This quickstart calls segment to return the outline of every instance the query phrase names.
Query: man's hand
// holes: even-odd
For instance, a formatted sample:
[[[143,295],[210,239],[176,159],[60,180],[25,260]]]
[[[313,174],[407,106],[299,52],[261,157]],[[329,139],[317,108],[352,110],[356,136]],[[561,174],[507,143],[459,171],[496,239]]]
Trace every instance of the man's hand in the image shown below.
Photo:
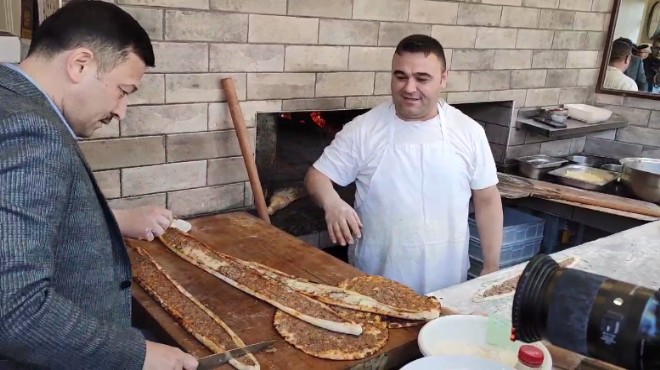
[[[360,238],[362,225],[360,220],[356,212],[351,206],[341,199],[339,195],[334,189],[331,180],[325,175],[312,166],[307,173],[305,179],[305,186],[310,196],[318,205],[324,209],[329,236],[333,243],[345,246],[354,242],[353,236]]]
[[[198,362],[196,358],[191,355],[184,352],[177,348],[158,343],[147,341],[146,344],[146,355],[143,370],[196,370],[198,366]]]
[[[337,199],[325,206],[325,217],[330,239],[333,243],[345,246],[354,242],[353,236],[360,238],[362,225],[360,220],[355,210],[348,204],[340,198],[338,196]]]
[[[112,210],[119,225],[121,232],[124,237],[147,240],[151,242],[154,238],[163,234],[165,230],[169,227],[173,220],[172,212],[164,208],[153,206],[145,206],[130,209],[118,210]]]

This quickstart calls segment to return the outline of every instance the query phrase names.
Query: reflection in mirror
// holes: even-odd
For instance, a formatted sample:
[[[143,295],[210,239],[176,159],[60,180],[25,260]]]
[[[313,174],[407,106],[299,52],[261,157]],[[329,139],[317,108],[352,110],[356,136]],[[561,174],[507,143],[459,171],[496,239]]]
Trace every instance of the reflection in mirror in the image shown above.
[[[660,99],[660,0],[617,0],[614,5],[608,41],[604,55],[603,66],[599,80],[599,92],[644,96]]]

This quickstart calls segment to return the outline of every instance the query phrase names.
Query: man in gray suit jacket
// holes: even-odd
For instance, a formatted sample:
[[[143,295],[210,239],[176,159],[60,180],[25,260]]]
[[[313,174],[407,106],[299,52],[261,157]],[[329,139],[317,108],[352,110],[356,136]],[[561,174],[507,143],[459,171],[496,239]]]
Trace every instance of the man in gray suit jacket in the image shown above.
[[[147,66],[154,66],[154,57],[150,39],[145,31],[132,17],[115,5],[99,1],[83,1],[70,3],[45,20],[34,35],[27,58],[19,65],[0,65],[0,355],[11,369],[197,369],[197,360],[179,349],[147,341],[142,333],[131,326],[131,272],[130,263],[118,224],[98,187],[77,143],[78,138],[91,136],[94,131],[115,118],[124,118],[127,106],[127,95],[135,92]]]

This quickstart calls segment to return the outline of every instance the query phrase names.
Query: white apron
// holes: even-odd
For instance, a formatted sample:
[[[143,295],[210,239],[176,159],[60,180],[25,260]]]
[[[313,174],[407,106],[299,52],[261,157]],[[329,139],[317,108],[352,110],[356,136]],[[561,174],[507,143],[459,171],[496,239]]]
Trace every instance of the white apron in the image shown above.
[[[468,177],[461,160],[447,141],[447,108],[445,104],[439,104],[441,139],[419,143],[409,141],[402,143],[394,139],[394,108],[391,104],[378,121],[389,124],[387,144],[382,158],[371,180],[364,202],[355,208],[363,224],[362,238],[349,248],[350,262],[359,269],[371,275],[380,275],[407,285],[419,293],[424,294],[465,281],[469,265],[468,252],[469,231],[467,220],[471,194]]]

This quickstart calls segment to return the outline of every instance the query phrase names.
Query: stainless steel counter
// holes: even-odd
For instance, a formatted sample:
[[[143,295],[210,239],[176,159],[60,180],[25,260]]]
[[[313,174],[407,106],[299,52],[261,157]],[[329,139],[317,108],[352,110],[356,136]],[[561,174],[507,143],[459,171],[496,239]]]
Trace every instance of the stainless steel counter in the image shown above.
[[[579,261],[573,268],[583,270],[655,289],[660,288],[660,221],[656,221],[550,255],[558,262],[571,257],[578,257]],[[489,287],[519,275],[527,263],[523,263],[458,285],[431,293],[442,301],[443,306],[456,312],[464,314],[493,314],[510,319],[513,294],[495,300],[475,301],[474,297]],[[597,361],[586,359],[582,356],[555,347],[545,343],[551,351],[555,370],[602,369],[620,369]],[[588,361],[584,365],[582,361]]]
[[[574,268],[607,276],[616,279],[656,289],[660,287],[660,221],[656,221],[562,251],[551,255],[556,261],[561,261],[572,256],[579,257],[579,261]],[[527,263],[523,263],[458,285],[431,293],[442,301],[443,306],[464,314],[498,314],[510,318],[513,295],[490,301],[475,302],[474,298],[480,291],[520,274]]]

